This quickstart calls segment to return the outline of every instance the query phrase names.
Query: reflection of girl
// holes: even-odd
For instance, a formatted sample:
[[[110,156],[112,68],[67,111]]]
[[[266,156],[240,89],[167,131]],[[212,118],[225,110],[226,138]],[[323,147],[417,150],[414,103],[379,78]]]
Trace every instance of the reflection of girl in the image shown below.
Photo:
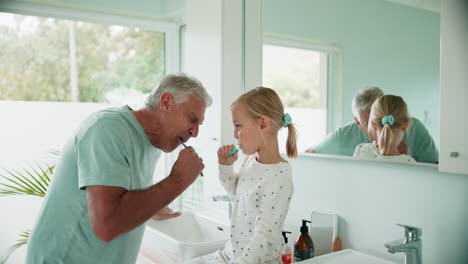
[[[278,132],[281,127],[288,127],[288,137],[286,147],[288,157],[297,157],[296,138],[296,131],[289,114],[285,114],[282,102],[274,90],[269,88],[259,87],[240,96],[231,106],[233,122],[235,127],[234,136],[238,141],[239,147],[247,156],[239,172],[235,173],[232,165],[238,158],[237,152],[232,155],[228,155],[235,145],[226,145],[219,148],[218,157],[221,183],[233,201],[233,209],[231,221],[231,236],[223,250],[195,259],[191,263],[281,263],[281,257],[284,247],[284,241],[281,233],[293,193],[292,171],[288,162],[280,156],[278,145]]]
[[[375,139],[377,139],[377,143],[364,143],[357,146],[354,153],[355,157],[370,159],[382,159],[409,162],[416,162],[415,159],[408,155],[399,152],[398,147],[402,140],[404,132],[407,130],[411,123],[411,119],[407,110],[407,106],[403,99],[399,96],[391,95],[384,95],[379,98],[373,103],[370,114],[370,120],[368,128],[371,136]]]

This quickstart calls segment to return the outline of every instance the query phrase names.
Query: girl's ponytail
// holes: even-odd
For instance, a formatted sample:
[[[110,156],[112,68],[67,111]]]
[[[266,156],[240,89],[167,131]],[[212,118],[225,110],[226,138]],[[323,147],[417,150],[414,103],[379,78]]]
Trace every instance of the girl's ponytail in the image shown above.
[[[378,142],[379,150],[381,155],[385,155],[387,154],[389,150],[389,146],[392,141],[393,135],[391,127],[390,128],[389,124],[385,124],[382,129],[380,137]]]
[[[286,148],[287,156],[290,158],[296,158],[297,156],[297,131],[294,125],[292,123],[287,126],[288,130],[288,134],[286,142]]]
[[[407,105],[401,97],[392,95],[384,95],[375,101],[372,106],[370,118],[375,125],[381,128],[381,133],[378,142],[378,146],[380,154],[386,156],[391,152],[390,146],[398,146],[400,139],[394,130],[394,129],[398,129],[405,124],[410,124],[410,117],[407,109]]]

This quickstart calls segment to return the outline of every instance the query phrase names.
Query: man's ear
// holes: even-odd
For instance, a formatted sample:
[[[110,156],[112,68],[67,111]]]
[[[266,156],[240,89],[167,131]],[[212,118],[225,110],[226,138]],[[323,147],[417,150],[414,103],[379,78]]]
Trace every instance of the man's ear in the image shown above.
[[[159,109],[165,111],[169,110],[175,103],[173,96],[168,92],[166,92],[161,95],[160,100]]]
[[[407,122],[403,124],[402,125],[401,127],[402,131],[406,131],[407,130],[409,126],[409,122]]]
[[[355,122],[358,126],[359,128],[361,125],[359,121],[355,116],[354,119]]]
[[[371,126],[373,131],[376,132],[377,131],[377,127],[376,123],[371,120],[370,119],[370,123],[369,123]]]

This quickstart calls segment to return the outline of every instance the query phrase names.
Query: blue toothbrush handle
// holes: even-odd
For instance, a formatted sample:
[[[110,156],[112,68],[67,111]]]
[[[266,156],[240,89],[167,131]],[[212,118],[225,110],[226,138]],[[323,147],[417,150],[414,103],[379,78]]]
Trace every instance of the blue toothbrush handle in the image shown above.
[[[232,152],[228,153],[228,156],[232,155],[238,151],[238,148],[234,147],[231,151]]]

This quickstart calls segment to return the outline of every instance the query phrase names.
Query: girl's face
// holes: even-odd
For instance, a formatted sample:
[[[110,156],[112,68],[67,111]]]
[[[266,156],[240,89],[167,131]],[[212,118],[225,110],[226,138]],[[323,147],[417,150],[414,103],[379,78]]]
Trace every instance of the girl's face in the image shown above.
[[[252,117],[248,115],[245,104],[241,103],[235,107],[232,111],[232,118],[234,126],[234,137],[238,140],[239,148],[247,155],[251,155],[255,153],[259,150],[262,141],[261,134],[261,119],[252,118]]]

